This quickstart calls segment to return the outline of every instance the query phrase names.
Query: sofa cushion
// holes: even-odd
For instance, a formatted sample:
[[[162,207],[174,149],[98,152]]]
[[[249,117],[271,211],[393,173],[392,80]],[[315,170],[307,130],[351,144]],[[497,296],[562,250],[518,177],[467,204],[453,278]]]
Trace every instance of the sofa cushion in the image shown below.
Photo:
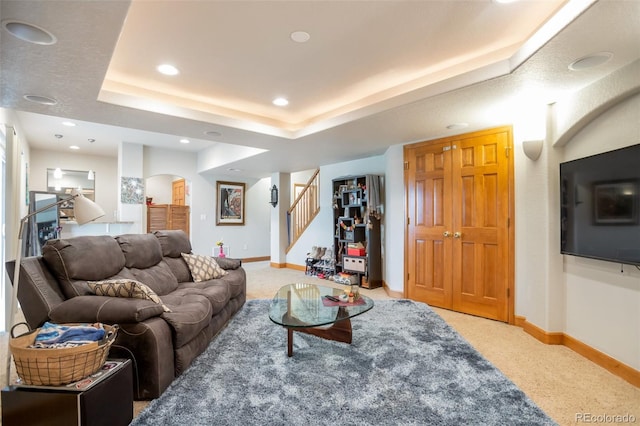
[[[171,294],[162,297],[163,302],[170,308],[172,312],[165,312],[160,316],[172,327],[174,338],[174,349],[182,346],[189,342],[208,326],[212,315],[212,307],[208,300],[203,295],[189,294],[180,296]]]
[[[163,260],[169,267],[171,271],[175,276],[179,284],[180,283],[193,281],[190,270],[184,259],[181,256],[177,258],[165,256]]]
[[[155,237],[159,240],[162,250],[163,256],[175,258],[180,258],[182,253],[191,253],[192,249],[188,235],[183,230],[160,230],[154,232]]]
[[[125,266],[129,268],[145,269],[158,264],[162,259],[162,249],[158,240],[153,234],[126,234],[115,237],[125,257],[126,261]]]
[[[220,267],[213,257],[207,256],[182,253],[182,255],[189,268],[194,281],[197,282],[220,278],[228,273]]]
[[[162,306],[165,312],[171,312],[171,310],[165,305],[154,291],[144,284],[135,280],[125,279],[116,279],[114,280],[109,280],[88,282],[88,286],[93,290],[96,295],[115,297],[134,298],[150,300],[153,302]]]
[[[245,292],[246,288],[246,271],[242,268],[238,268],[238,269],[226,271],[227,273],[226,275],[220,278],[215,280],[207,281],[206,284],[213,285],[222,285],[226,286],[229,290],[230,300],[241,295]]]
[[[68,298],[92,293],[85,282],[90,280],[95,281],[110,278],[120,273],[125,265],[125,257],[117,241],[112,236],[81,236],[73,238],[50,240],[43,246],[43,257],[48,267],[59,283],[63,293]]]
[[[178,285],[177,278],[172,272],[169,266],[163,260],[155,265],[144,269],[132,268],[125,268],[136,280],[145,284],[158,294],[160,296],[168,294],[176,289]]]
[[[206,297],[209,301],[212,307],[212,315],[216,315],[228,304],[230,297],[230,290],[228,286],[221,283],[219,285],[213,284],[216,280],[211,281],[197,282],[187,282],[180,284],[179,288],[172,292],[172,295],[179,296],[191,294],[198,294]]]

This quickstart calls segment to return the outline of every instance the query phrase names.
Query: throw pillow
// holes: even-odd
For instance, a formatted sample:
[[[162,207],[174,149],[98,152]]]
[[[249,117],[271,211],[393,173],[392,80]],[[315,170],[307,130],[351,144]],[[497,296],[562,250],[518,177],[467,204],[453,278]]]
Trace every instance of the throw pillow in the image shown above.
[[[114,280],[94,281],[90,281],[87,283],[90,289],[97,295],[128,298],[135,298],[149,300],[162,306],[165,312],[171,312],[171,309],[166,306],[155,292],[146,285],[138,281],[130,279],[112,279]]]
[[[214,258],[210,256],[197,255],[193,254],[182,253],[182,255],[189,268],[194,281],[199,282],[222,277],[227,275],[227,271],[223,270],[218,264]]]

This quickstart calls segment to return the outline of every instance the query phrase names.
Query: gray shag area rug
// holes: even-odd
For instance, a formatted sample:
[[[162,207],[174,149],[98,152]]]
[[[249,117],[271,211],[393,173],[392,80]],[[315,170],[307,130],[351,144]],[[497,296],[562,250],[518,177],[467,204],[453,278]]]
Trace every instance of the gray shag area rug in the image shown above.
[[[445,425],[551,425],[556,424],[506,377],[482,356],[425,304],[406,300],[376,301],[373,310],[352,319],[353,344],[328,341],[311,335],[294,332],[294,354],[290,359],[286,353],[286,330],[268,319],[269,300],[250,300],[185,372],[157,399],[152,401],[133,421],[132,425]]]

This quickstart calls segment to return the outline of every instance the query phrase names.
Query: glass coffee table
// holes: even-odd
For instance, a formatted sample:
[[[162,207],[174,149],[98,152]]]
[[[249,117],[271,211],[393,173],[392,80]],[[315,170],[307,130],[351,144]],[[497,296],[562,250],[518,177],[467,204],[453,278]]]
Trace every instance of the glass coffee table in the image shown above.
[[[361,295],[351,303],[341,301],[337,302],[327,299],[327,295],[336,297],[344,292],[338,288],[328,287],[312,284],[297,283],[284,286],[279,289],[271,302],[269,309],[269,318],[275,323],[287,328],[287,353],[290,358],[293,354],[293,331],[314,335],[325,339],[348,343],[352,343],[352,331],[350,319],[370,310],[374,305],[373,300],[365,296]]]

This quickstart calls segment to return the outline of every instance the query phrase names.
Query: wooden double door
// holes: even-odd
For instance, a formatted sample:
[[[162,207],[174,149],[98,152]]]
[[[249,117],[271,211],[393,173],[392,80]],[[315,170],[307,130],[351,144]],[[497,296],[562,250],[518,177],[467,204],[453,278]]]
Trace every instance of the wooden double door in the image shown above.
[[[513,174],[512,127],[502,127],[406,146],[404,151],[407,212],[406,247],[406,278],[405,293],[408,298],[435,306],[507,322],[513,322],[513,281],[514,271]]]

